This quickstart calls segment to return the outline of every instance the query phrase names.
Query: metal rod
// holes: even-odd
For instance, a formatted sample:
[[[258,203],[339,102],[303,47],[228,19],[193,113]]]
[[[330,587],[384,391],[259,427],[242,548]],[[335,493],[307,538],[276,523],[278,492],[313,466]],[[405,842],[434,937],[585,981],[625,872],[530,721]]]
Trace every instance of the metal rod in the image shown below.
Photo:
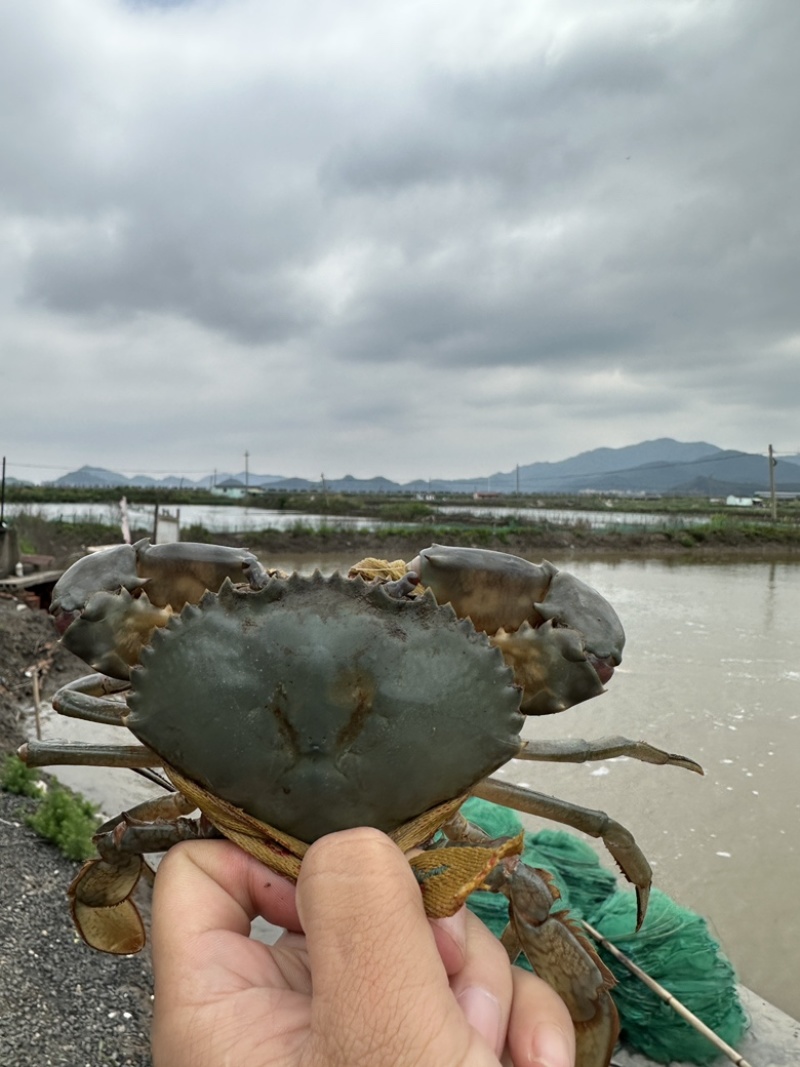
[[[586,921],[582,919],[582,924],[595,940],[603,946],[662,1000],[673,1008],[673,1010],[705,1037],[739,1067],[751,1067],[748,1061],[723,1040],[666,989],[640,968],[627,956]]]

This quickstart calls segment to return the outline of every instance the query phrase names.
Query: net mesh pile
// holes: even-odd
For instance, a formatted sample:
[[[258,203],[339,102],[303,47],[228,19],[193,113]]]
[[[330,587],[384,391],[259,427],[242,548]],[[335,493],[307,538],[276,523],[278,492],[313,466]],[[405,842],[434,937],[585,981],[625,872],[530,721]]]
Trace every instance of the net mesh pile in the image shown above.
[[[636,933],[636,896],[630,888],[620,888],[615,874],[602,867],[592,847],[570,833],[546,829],[535,834],[525,833],[524,862],[547,871],[552,875],[563,897],[553,908],[568,907],[574,919],[585,919],[729,1044],[735,1047],[748,1025],[739,999],[735,972],[702,917],[683,907],[658,890],[653,890],[644,924]],[[618,980],[613,996],[619,1012],[624,1040],[632,1047],[656,1062],[683,1061],[702,1065],[711,1063],[720,1054],[714,1047],[612,956],[599,947],[599,954]],[[517,835],[522,827],[518,817],[510,810],[473,798],[461,809],[464,816],[494,837]],[[497,894],[479,892],[471,895],[467,905],[499,936],[508,920],[506,900]]]

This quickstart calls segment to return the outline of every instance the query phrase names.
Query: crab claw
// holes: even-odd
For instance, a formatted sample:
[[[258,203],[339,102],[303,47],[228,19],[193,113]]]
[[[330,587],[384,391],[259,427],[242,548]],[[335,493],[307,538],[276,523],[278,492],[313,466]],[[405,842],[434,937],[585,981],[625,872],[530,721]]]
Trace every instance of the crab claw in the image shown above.
[[[505,661],[513,670],[516,683],[522,687],[523,693],[520,709],[525,715],[541,715],[557,713],[604,692],[603,681],[593,663],[586,655],[581,634],[574,630],[556,628],[551,620],[536,629],[526,622],[516,631],[510,634],[501,628],[489,641],[500,649]]]
[[[545,597],[534,605],[535,611],[544,619],[553,621],[555,625],[578,630],[582,635],[591,659],[598,664],[598,673],[605,672],[606,676],[602,681],[608,680],[614,669],[621,661],[625,638],[623,627],[613,607],[594,589],[573,575],[553,568],[554,572]],[[553,567],[545,561],[544,566]]]
[[[117,593],[121,588],[131,592],[144,586],[147,581],[137,573],[137,557],[136,546],[121,545],[84,556],[68,568],[55,585],[52,596],[50,609],[57,619],[61,616],[69,617],[83,611],[89,599],[98,592]]]
[[[477,629],[487,632],[515,673],[515,680],[524,690],[522,709],[526,714],[546,714],[558,712],[601,693],[621,660],[625,639],[624,631],[615,610],[598,592],[569,573],[560,571],[546,560],[538,566],[516,556],[486,550],[433,545],[408,564],[408,571],[418,573],[439,603],[449,603],[459,617],[469,617]]]
[[[140,649],[148,641],[153,629],[165,625],[173,611],[178,612],[188,603],[197,604],[207,590],[217,592],[227,578],[235,582],[245,581],[253,588],[261,588],[267,579],[264,569],[254,555],[245,550],[205,544],[181,543],[154,546],[144,538],[133,545],[121,545],[85,556],[69,567],[54,587],[51,609],[65,646],[96,669],[119,679],[128,679],[130,667],[137,663]]]
[[[90,595],[83,613],[73,616],[73,620],[62,636],[63,645],[95,669],[116,679],[127,680],[130,676],[130,669],[138,663],[142,647],[148,643],[155,628],[165,626],[173,613],[170,607],[161,608],[153,606],[146,594],[134,598],[124,587],[118,594],[103,591]]]

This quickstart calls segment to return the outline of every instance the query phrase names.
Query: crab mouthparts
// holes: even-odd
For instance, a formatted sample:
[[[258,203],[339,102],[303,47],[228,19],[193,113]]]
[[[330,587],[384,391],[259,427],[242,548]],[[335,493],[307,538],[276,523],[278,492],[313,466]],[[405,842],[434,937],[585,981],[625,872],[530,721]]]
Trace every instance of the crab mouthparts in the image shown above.
[[[81,612],[76,611],[72,612],[64,611],[56,607],[54,610],[51,606],[51,612],[54,624],[58,633],[62,636]]]

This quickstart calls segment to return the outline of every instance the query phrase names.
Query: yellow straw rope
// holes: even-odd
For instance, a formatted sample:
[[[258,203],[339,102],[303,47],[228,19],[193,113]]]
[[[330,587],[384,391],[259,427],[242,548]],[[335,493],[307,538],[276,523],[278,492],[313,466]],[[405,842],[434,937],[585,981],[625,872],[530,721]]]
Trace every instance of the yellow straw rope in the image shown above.
[[[481,887],[489,873],[504,857],[521,853],[523,841],[521,835],[498,844],[434,849],[417,854],[409,861],[420,884],[426,913],[433,918],[446,917],[458,910],[472,891]],[[178,790],[192,801],[221,833],[275,872],[297,881],[301,863],[309,845],[255,818],[239,808],[215,796],[168,764],[164,764],[164,771]],[[405,852],[426,842],[460,807],[467,797],[463,795],[427,811],[399,827],[388,835]]]

